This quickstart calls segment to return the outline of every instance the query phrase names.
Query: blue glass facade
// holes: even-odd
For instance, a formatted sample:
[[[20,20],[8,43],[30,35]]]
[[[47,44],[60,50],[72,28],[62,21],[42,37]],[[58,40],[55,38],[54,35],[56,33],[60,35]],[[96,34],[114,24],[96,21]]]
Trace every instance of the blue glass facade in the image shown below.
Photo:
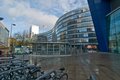
[[[109,48],[111,52],[116,53],[120,53],[120,8],[116,9],[116,10],[112,12],[107,16],[109,25],[108,24],[109,32]]]
[[[108,37],[107,26],[106,28],[107,25],[106,20],[106,16],[110,11],[111,10],[110,7],[110,1],[108,0],[88,0],[89,5],[93,20],[93,21],[95,28],[97,38],[98,42],[98,46],[99,50],[104,52],[108,52],[109,48],[108,47]]]
[[[84,8],[73,10],[65,14],[59,18],[55,25],[57,38],[57,41],[64,42],[69,42],[72,46],[76,46],[77,48],[81,48],[85,50],[87,47],[88,46],[96,46],[97,48],[98,41],[97,43],[96,35],[92,19],[91,14],[89,10],[89,8],[85,7],[87,8]]]

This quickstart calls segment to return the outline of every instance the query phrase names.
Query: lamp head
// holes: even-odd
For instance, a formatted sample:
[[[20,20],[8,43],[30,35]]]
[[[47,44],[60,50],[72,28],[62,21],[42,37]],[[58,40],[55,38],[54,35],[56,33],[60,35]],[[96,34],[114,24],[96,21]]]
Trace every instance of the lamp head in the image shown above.
[[[14,26],[16,26],[16,24],[11,24]]]
[[[5,18],[0,17],[0,21],[4,19]]]

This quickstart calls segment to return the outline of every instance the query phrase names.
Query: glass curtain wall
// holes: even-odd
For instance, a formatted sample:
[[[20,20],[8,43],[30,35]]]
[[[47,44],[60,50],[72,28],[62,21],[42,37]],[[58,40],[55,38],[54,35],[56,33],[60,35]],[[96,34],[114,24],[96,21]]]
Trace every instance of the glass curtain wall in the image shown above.
[[[109,28],[109,47],[110,51],[116,53],[120,53],[120,8],[110,14],[108,17],[109,18],[109,22],[107,23],[110,23]]]
[[[59,43],[55,42],[57,43],[33,43],[33,51],[34,53],[32,54],[46,55],[66,55],[70,54],[70,50],[68,49],[70,49],[70,45],[67,43]]]

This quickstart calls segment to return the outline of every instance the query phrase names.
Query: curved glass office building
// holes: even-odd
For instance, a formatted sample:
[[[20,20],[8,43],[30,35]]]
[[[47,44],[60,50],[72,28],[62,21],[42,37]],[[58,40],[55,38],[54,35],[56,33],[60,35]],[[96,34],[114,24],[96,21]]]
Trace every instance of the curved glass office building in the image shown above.
[[[56,37],[55,28],[53,27],[52,29],[46,32],[40,33],[40,35],[43,35],[47,37],[47,42],[57,42]]]
[[[62,42],[68,42],[73,46],[77,47],[78,48],[88,48],[92,47],[96,48],[98,43],[97,42],[95,31],[93,23],[90,12],[88,8],[82,8],[74,10],[73,10],[65,14],[59,18],[55,25],[55,28],[57,37],[57,41]]]

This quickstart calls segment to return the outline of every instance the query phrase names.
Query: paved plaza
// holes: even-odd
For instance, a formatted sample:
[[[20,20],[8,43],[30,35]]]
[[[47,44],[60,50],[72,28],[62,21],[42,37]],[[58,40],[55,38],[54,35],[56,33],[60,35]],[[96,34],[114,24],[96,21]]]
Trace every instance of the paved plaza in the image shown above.
[[[46,57],[47,56],[34,56],[30,57],[30,63],[34,64],[38,66],[41,66],[43,70],[57,69],[61,67],[65,67],[66,68],[66,72],[67,72],[69,76],[69,80],[86,80],[90,78],[90,75],[93,79],[94,80],[120,80],[120,55],[118,54],[100,53],[102,54],[98,53],[92,53],[86,54],[88,53],[82,53],[82,54],[71,56],[53,56],[55,57],[50,56]]]

